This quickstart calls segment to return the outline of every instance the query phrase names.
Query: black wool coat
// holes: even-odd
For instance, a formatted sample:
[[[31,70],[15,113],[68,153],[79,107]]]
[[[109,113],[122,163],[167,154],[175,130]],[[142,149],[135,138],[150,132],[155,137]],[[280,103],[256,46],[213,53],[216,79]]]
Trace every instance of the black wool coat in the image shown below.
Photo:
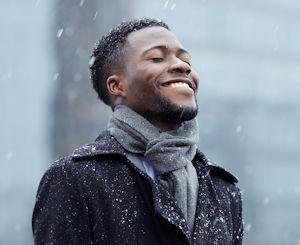
[[[166,245],[187,244],[210,245],[236,245],[242,243],[242,217],[241,198],[239,190],[235,184],[237,180],[233,175],[221,168],[210,164],[202,153],[198,151],[193,161],[198,175],[199,189],[194,230],[193,234],[189,229],[182,213],[176,204],[174,199],[164,187],[155,182],[126,158],[124,148],[105,130],[94,143],[79,148],[70,156],[57,161],[47,170],[40,183],[32,219],[33,232],[35,244],[76,244],[80,245],[95,244],[144,244],[162,244]]]

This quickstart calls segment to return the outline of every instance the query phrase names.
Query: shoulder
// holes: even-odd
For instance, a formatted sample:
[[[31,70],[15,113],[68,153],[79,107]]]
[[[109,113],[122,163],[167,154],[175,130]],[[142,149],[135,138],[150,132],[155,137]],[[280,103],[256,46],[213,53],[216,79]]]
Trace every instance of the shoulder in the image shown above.
[[[215,175],[229,182],[234,183],[238,183],[239,180],[238,179],[236,176],[227,170],[222,166],[221,165],[214,162],[208,159],[207,164],[208,164],[208,168],[211,174],[211,175]]]
[[[219,179],[229,183],[234,184],[238,183],[238,178],[232,173],[227,170],[221,165],[214,162],[207,158],[203,153],[198,150],[197,151],[195,158],[198,163],[200,163],[200,169],[202,173],[203,171],[205,175],[208,174],[213,178]]]
[[[241,193],[239,188],[237,184],[238,182],[238,178],[230,172],[223,167],[209,160],[208,165],[210,176],[214,184],[215,189],[219,195],[220,196],[225,200],[230,202],[234,205],[241,202]]]
[[[73,161],[75,161],[79,159],[83,159],[94,158],[98,156],[105,156],[110,155],[108,156],[117,155],[121,155],[125,156],[125,152],[121,145],[115,140],[113,136],[110,135],[108,131],[103,131],[97,138],[94,142],[86,144],[74,150],[73,154],[71,156]]]
[[[76,166],[76,165],[73,161],[71,156],[67,156],[57,160],[49,166],[47,170],[45,172],[40,183],[40,188],[44,186],[53,186],[57,185],[66,187],[75,183],[77,183],[77,179],[80,174],[79,168],[77,168],[81,166]]]
[[[46,171],[43,177],[43,179],[45,179],[48,181],[58,179],[62,178],[61,177],[61,175],[66,175],[68,171],[68,169],[72,161],[72,158],[69,156],[65,157],[64,157],[57,160],[53,163],[50,166]]]
[[[117,141],[109,135],[107,131],[103,131],[98,137],[95,142],[88,143],[74,150],[74,152],[70,155],[57,160],[48,168],[43,177],[43,181],[59,182],[63,181],[75,182],[82,181],[87,182],[88,178],[93,179],[96,173],[98,177],[109,175],[111,174],[111,172],[122,168],[126,159],[124,151]]]

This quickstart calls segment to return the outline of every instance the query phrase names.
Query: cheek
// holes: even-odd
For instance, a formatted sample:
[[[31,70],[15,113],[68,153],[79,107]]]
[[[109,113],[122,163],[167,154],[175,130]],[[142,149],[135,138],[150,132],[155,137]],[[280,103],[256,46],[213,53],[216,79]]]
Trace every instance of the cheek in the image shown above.
[[[129,93],[138,100],[147,101],[153,100],[151,99],[157,95],[159,89],[157,83],[160,78],[163,78],[164,70],[161,64],[153,64],[146,62],[139,62],[135,67],[131,67],[131,70],[129,71],[127,76]]]
[[[132,86],[135,87],[135,90],[141,90],[141,92],[146,92],[150,90],[152,92],[156,87],[156,83],[159,76],[157,74],[154,69],[138,69],[136,72],[134,77],[132,81]]]
[[[194,80],[197,86],[197,91],[196,91],[197,93],[199,89],[199,85],[200,81],[198,75],[195,71],[192,71],[190,74],[191,80],[192,78],[193,82]]]
[[[190,75],[193,79],[198,81],[199,83],[199,77],[196,71],[192,69],[191,73],[190,74]]]
[[[153,92],[145,80],[142,76],[136,76],[133,81],[132,79],[129,84],[127,93],[130,94],[131,99],[137,101],[145,100],[150,96],[148,95],[153,93]]]

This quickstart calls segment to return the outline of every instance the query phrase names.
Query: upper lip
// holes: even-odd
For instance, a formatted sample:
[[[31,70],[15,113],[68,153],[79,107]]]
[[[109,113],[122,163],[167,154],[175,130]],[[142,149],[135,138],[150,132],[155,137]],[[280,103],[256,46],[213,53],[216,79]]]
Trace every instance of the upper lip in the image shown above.
[[[185,77],[177,77],[175,78],[169,79],[162,82],[160,85],[164,86],[165,85],[172,83],[180,82],[188,84],[189,87],[195,91],[197,89],[197,85],[190,79]]]

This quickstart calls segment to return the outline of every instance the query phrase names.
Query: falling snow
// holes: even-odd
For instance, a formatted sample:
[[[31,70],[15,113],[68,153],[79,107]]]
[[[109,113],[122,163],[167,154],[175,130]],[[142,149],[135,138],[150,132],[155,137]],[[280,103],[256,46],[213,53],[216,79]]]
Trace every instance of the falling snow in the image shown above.
[[[55,73],[53,76],[53,80],[56,81],[58,79],[59,75],[59,73]]]
[[[174,10],[176,6],[176,5],[177,4],[173,3],[170,8],[170,10]]]
[[[93,56],[92,56],[89,61],[89,64],[91,67],[94,63],[96,58]]]
[[[265,205],[265,206],[269,204],[270,202],[270,201],[269,197],[265,197],[263,200],[263,205]]]
[[[58,39],[59,38],[62,36],[64,29],[62,28],[58,30],[56,35]]]
[[[165,1],[165,2],[163,6],[163,9],[166,9],[168,5],[169,1],[170,0]]]
[[[98,11],[96,11],[93,17],[93,21],[95,21],[98,15]]]
[[[80,0],[79,6],[82,7],[85,2],[85,0]]]
[[[245,232],[249,232],[251,230],[252,226],[251,224],[246,224],[245,229],[244,227],[245,231]]]
[[[9,160],[11,160],[13,156],[13,153],[12,152],[8,152],[6,155],[6,159]]]
[[[243,128],[242,125],[238,125],[236,128],[236,133],[241,133]]]

